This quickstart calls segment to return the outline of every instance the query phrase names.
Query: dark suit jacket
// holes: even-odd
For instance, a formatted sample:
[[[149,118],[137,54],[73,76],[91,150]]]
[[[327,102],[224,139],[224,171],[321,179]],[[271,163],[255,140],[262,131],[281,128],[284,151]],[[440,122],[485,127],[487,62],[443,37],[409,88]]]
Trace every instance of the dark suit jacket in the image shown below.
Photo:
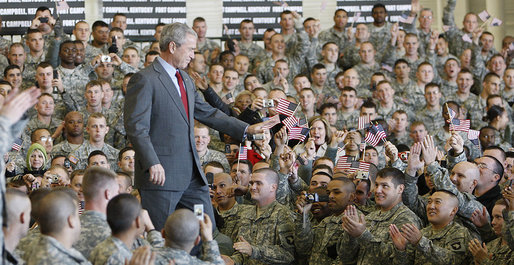
[[[182,191],[187,189],[193,176],[201,178],[206,185],[207,181],[203,173],[195,147],[194,134],[194,119],[221,132],[228,134],[241,141],[247,124],[235,118],[231,117],[212,107],[201,99],[197,93],[194,84],[188,74],[184,71],[180,71],[184,81],[189,107],[189,119],[187,116],[179,94],[171,79],[159,60],[155,60],[151,65],[132,76],[128,85],[124,109],[124,119],[127,135],[135,150],[135,186],[140,189],[148,189]],[[165,170],[166,180],[164,186],[153,185],[149,180],[149,167],[161,163]]]

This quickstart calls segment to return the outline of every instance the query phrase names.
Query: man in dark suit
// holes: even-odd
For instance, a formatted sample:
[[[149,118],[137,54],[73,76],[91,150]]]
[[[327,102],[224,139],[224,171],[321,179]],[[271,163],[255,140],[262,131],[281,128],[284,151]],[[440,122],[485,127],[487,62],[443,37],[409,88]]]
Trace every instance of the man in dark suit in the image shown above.
[[[147,209],[157,230],[164,226],[166,218],[177,208],[188,208],[193,210],[193,204],[203,204],[205,212],[214,220],[206,178],[202,172],[195,146],[194,135],[194,119],[241,141],[246,133],[251,134],[262,132],[262,123],[251,126],[235,118],[228,116],[204,102],[197,93],[193,81],[187,73],[178,69],[185,69],[194,55],[197,37],[195,32],[185,24],[175,23],[164,27],[160,39],[161,54],[152,64],[131,77],[128,87],[125,104],[125,125],[128,137],[135,150],[135,185],[140,191],[143,208]]]

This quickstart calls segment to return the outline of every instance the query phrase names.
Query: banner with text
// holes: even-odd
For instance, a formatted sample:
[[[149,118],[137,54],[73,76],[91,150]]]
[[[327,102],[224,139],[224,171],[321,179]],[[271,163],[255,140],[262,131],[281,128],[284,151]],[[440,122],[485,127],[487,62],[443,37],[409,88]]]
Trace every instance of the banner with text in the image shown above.
[[[70,34],[72,33],[73,28],[78,21],[84,20],[85,17],[84,0],[69,0],[63,1],[41,0],[0,0],[0,15],[2,19],[2,27],[0,33],[2,35],[24,35],[35,17],[35,14],[38,7],[44,6],[48,7],[55,18],[59,16],[63,23],[65,33]],[[55,13],[57,4],[59,4],[59,10],[57,14]]]
[[[186,0],[129,0],[125,1],[113,0],[103,0],[103,13],[104,21],[109,24],[116,13],[124,13],[127,17],[127,28],[124,32],[126,37],[134,41],[150,41],[154,39],[155,26],[159,23],[163,23],[168,24],[176,22],[186,23]]]
[[[295,11],[302,15],[302,1],[293,0],[285,1],[255,0],[223,0],[223,23],[226,27],[227,30],[224,30],[224,38],[227,38],[227,34],[233,37],[239,38],[240,34],[238,30],[240,22],[245,19],[251,19],[254,23],[256,31],[254,37],[257,39],[262,39],[263,34],[267,28],[273,28],[278,32],[280,32],[280,13],[285,10]]]

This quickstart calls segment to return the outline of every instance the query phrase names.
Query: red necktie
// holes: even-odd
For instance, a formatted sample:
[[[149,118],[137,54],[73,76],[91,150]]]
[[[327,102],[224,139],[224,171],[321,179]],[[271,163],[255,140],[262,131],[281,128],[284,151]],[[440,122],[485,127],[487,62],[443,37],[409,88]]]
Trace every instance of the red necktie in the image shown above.
[[[189,118],[188,108],[188,104],[186,91],[184,85],[183,80],[179,71],[177,69],[176,76],[180,88],[181,98],[182,102],[184,106],[187,117]]]

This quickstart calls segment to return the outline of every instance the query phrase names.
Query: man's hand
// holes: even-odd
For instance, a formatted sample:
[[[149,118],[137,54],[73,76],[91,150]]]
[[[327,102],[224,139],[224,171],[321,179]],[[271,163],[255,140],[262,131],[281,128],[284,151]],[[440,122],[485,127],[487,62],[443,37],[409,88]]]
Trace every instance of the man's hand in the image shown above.
[[[391,237],[393,244],[398,250],[404,251],[406,248],[407,243],[407,239],[404,237],[395,224],[391,224],[389,227],[389,233]]]
[[[408,158],[408,165],[406,171],[407,174],[411,176],[415,176],[418,170],[423,168],[424,167],[424,163],[420,158],[421,151],[422,147],[422,143],[416,143],[411,147],[410,152],[410,154]]]
[[[155,261],[156,257],[156,256],[155,252],[152,252],[150,246],[142,246],[135,250],[130,261],[126,260],[125,261],[125,265],[153,265]],[[175,263],[170,263],[173,264]]]
[[[165,171],[161,164],[158,164],[151,166],[149,170],[150,176],[149,181],[150,179],[150,182],[156,185],[163,186],[165,182]]]
[[[274,123],[273,122],[272,120],[269,120],[262,122],[251,125],[247,127],[247,131],[245,131],[249,134],[263,134],[264,132],[263,126],[270,124]]]
[[[292,173],[293,169],[292,167],[293,167],[296,157],[294,152],[288,148],[285,148],[284,151],[279,157],[280,172],[287,175],[291,173]]]
[[[30,28],[33,29],[37,29],[40,25],[41,24],[40,19],[39,21],[40,16],[38,16],[34,18],[31,23]]]
[[[207,77],[203,77],[203,79],[197,72],[193,71],[191,71],[190,75],[193,79],[196,87],[203,91],[207,89],[208,87],[208,82],[206,78]]]
[[[476,209],[472,214],[470,218],[470,219],[476,227],[482,227],[488,224],[489,223],[488,218],[488,213],[486,207],[484,206],[482,210]]]
[[[312,203],[307,203],[306,196],[307,192],[306,191],[302,191],[300,195],[298,196],[295,204],[297,209],[299,213],[309,212],[310,211],[312,207]]]
[[[505,201],[507,202],[509,211],[514,211],[514,191],[513,191],[511,186],[506,186],[502,192],[502,195]]]
[[[359,215],[355,207],[356,206],[351,205],[349,206],[348,206],[344,213],[346,213],[345,214],[342,219],[343,223],[342,224],[343,229],[351,236],[355,238],[361,236],[362,234],[366,229],[366,223],[364,217],[364,215]]]
[[[8,94],[4,101],[3,105],[0,110],[0,115],[5,117],[13,123],[17,122],[22,117],[24,113],[36,103],[41,92],[40,90],[35,87],[27,89],[18,94],[18,90],[14,89]]]
[[[422,236],[421,232],[420,231],[415,225],[411,224],[406,224],[402,226],[402,234],[405,239],[410,243],[413,245],[417,245],[419,242]]]
[[[463,149],[464,143],[464,141],[460,134],[456,132],[452,132],[451,135],[447,141],[449,146],[454,150],[455,154],[459,154],[463,152],[464,148]]]
[[[434,142],[433,137],[429,135],[428,135],[424,138],[422,146],[423,158],[425,162],[426,167],[436,160],[437,153],[437,149]]]
[[[391,162],[393,162],[397,160],[398,158],[398,150],[395,145],[390,142],[391,141],[386,141],[385,146],[384,144],[386,156],[390,159]]]
[[[52,87],[57,87],[57,88],[59,92],[59,93],[63,93],[64,91],[64,89],[61,77],[59,76],[57,79],[53,79],[52,82]]]
[[[346,138],[348,134],[349,133],[345,130],[346,131],[336,131],[336,132],[332,134],[332,138],[330,142],[330,147],[335,148],[341,143],[343,143]]]
[[[109,56],[111,57],[111,61],[113,65],[118,66],[122,64],[123,62],[121,58],[116,54],[114,53],[110,53]]]
[[[206,242],[208,241],[212,241],[213,240],[212,229],[212,223],[209,216],[210,215],[204,214],[204,218],[203,220],[199,220],[200,226],[200,232],[202,240]]]
[[[469,242],[468,247],[469,245],[469,249],[473,256],[475,261],[475,264],[478,264],[482,262],[487,259],[491,259],[492,254],[489,253],[485,243],[480,243],[478,239],[474,239]]]
[[[252,247],[241,235],[239,238],[240,242],[236,242],[233,246],[234,250],[238,251],[243,254],[250,256],[252,255]]]
[[[305,158],[308,160],[314,160],[316,153],[315,144],[313,138],[311,138],[305,143],[304,148],[305,152]]]
[[[436,46],[439,34],[440,33],[436,30],[433,30],[431,33],[429,43],[429,50],[433,52],[434,51],[435,51]]]
[[[228,256],[224,255],[221,255],[222,258],[225,263],[225,265],[233,265],[235,264],[233,260]]]

